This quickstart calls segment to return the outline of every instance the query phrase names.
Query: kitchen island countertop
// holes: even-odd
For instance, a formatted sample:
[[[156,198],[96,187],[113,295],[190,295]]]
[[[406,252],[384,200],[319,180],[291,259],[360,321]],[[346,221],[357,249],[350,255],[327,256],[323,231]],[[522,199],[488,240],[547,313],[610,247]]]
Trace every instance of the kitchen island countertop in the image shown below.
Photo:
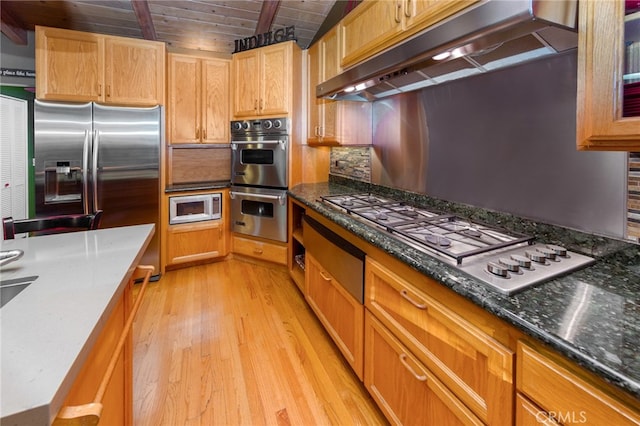
[[[49,424],[59,410],[76,377],[141,258],[154,233],[154,224],[123,227],[2,241],[2,250],[22,249],[25,255],[15,262],[2,266],[2,280],[31,276],[38,276],[35,281],[1,308],[1,396],[0,423],[7,426],[15,424],[42,425]]]
[[[524,219],[433,199],[429,197],[363,183],[330,179],[329,183],[303,184],[290,189],[289,195],[297,201],[319,213],[371,244],[381,249],[488,311],[505,320],[527,334],[547,344],[577,363],[634,396],[640,398],[640,251],[638,245],[529,221]],[[568,248],[594,257],[597,261],[591,266],[535,286],[516,294],[508,296],[491,289],[487,285],[429,254],[420,251],[319,201],[321,196],[362,192],[366,191],[381,194],[417,205],[451,211],[461,215],[533,235],[542,242],[564,245]]]

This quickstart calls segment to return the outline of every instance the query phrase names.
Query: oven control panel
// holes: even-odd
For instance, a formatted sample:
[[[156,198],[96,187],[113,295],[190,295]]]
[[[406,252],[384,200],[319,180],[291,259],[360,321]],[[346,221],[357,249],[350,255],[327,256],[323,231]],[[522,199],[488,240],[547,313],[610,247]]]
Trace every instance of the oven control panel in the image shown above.
[[[289,119],[286,117],[280,117],[276,118],[269,118],[249,120],[241,120],[231,121],[231,131],[233,135],[256,134],[267,134],[271,133],[286,134],[289,130]]]

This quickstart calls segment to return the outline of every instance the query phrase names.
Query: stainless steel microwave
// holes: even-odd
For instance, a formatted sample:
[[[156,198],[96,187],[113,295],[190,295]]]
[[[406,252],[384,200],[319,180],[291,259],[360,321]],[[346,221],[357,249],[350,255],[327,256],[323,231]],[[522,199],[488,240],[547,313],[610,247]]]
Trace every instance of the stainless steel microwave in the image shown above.
[[[210,194],[176,196],[169,197],[169,221],[170,225],[220,219],[222,210],[222,193],[212,193]]]

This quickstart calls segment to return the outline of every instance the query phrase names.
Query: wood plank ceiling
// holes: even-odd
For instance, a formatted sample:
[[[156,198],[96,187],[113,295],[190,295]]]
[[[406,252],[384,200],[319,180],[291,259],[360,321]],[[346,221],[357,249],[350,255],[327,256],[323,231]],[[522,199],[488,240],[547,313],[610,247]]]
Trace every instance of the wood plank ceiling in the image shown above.
[[[335,5],[345,9],[358,1],[314,0],[230,0],[225,1],[185,0],[68,0],[61,1],[42,0],[1,0],[0,7],[2,22],[2,32],[16,44],[26,44],[26,30],[33,30],[36,25],[40,25],[105,34],[164,41],[170,50],[190,49],[230,54],[234,49],[234,40],[285,27],[294,26],[298,44],[304,49],[308,46]]]

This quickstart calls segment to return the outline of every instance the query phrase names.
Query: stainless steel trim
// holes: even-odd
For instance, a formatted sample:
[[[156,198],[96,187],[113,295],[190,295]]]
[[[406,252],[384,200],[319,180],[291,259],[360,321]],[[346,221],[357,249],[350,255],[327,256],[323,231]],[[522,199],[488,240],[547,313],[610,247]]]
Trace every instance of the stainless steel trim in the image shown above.
[[[82,162],[83,184],[83,210],[85,214],[91,213],[89,210],[89,199],[88,178],[89,146],[89,130],[85,130],[84,133],[85,135],[83,145],[83,158]]]
[[[429,86],[449,80],[441,77],[435,78],[429,76],[431,67],[437,67],[446,62],[462,58],[476,73],[488,71],[474,60],[474,56],[490,53],[501,56],[492,61],[496,68],[511,65],[531,58],[509,49],[493,51],[502,44],[529,35],[536,38],[552,54],[577,47],[577,0],[556,1],[540,0],[485,0],[476,5],[468,7],[457,14],[376,56],[363,62],[316,86],[316,96],[335,99],[366,100],[370,101],[384,97],[368,91],[341,93],[346,87],[364,84],[367,88],[379,85],[387,85],[397,93],[416,89],[426,85],[417,85],[415,81],[428,82]],[[455,54],[442,62],[431,59],[437,54],[454,50]],[[458,74],[457,79],[472,74]],[[411,82],[407,77],[410,73],[414,77]],[[394,79],[402,81],[406,83],[394,83]]]
[[[286,195],[268,195],[255,193],[251,193],[251,196],[255,198],[278,200],[280,205],[285,205]],[[235,200],[235,196],[246,196],[248,193],[245,192],[243,193],[232,191],[230,191],[230,197]]]
[[[95,130],[94,136],[93,151],[92,175],[93,189],[93,211],[97,211],[99,209],[98,204],[98,171],[99,139],[100,135],[99,130]]]

